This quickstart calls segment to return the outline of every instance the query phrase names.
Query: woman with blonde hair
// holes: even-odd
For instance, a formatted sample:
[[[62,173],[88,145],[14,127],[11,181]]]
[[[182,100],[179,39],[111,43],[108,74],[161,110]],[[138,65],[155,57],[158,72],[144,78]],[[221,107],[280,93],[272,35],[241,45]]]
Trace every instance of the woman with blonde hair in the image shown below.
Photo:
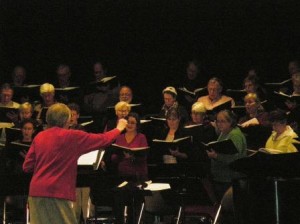
[[[113,129],[116,125],[119,119],[124,118],[128,115],[131,110],[131,105],[126,102],[120,101],[114,106],[116,116],[112,119],[108,120],[105,126],[104,132],[106,132]]]
[[[43,112],[42,113],[43,109],[45,112],[47,109],[47,108],[56,103],[55,96],[55,89],[53,85],[49,83],[45,83],[40,86],[40,96],[42,97],[43,101],[43,102],[38,104],[34,107],[34,111],[37,115],[36,114],[36,118],[40,123],[44,123],[45,122],[45,118]]]

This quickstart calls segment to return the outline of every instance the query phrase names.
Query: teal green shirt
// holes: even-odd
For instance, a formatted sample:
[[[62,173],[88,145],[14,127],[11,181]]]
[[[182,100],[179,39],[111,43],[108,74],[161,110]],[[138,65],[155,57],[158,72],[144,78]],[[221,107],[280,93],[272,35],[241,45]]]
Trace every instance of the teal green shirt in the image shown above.
[[[211,167],[212,171],[213,178],[215,181],[222,182],[231,182],[232,179],[235,178],[241,177],[242,175],[234,171],[229,168],[229,164],[234,161],[243,157],[246,157],[246,150],[247,146],[245,137],[244,135],[238,127],[234,127],[229,133],[225,135],[221,133],[219,137],[218,136],[218,141],[220,141],[230,139],[232,140],[238,151],[238,153],[230,155],[226,154],[218,153],[218,155],[216,159],[212,159]]]

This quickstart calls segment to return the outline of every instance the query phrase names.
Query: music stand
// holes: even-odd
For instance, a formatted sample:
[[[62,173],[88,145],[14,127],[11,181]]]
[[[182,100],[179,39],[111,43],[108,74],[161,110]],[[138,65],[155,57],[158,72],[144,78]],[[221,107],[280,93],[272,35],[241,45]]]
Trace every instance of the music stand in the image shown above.
[[[131,219],[132,224],[140,223],[142,217],[142,213],[144,209],[144,203],[142,203],[142,205],[138,219],[138,222],[136,219],[136,211],[137,201],[145,196],[149,196],[152,195],[151,190],[146,188],[142,188],[144,187],[142,186],[144,183],[141,185],[135,182],[130,181],[130,182],[125,181],[112,189],[114,193],[114,194],[125,195],[126,195],[126,197],[131,199],[130,206],[131,207],[132,221]],[[125,205],[124,214],[124,223],[128,223],[127,216],[127,205]]]
[[[242,172],[249,176],[244,184],[241,179],[233,180],[233,193],[235,206],[240,213],[236,216],[245,220],[245,223],[253,223],[253,216],[261,218],[259,219],[272,220],[278,224],[282,223],[288,219],[297,219],[297,223],[300,221],[298,215],[294,215],[291,211],[292,209],[285,208],[283,200],[290,200],[297,206],[292,206],[292,208],[299,206],[300,195],[297,189],[292,189],[292,186],[298,185],[298,190],[300,185],[300,158],[300,153],[294,153],[278,154],[274,155],[258,152],[252,156],[240,159],[231,164],[231,168],[237,171]],[[268,212],[260,212],[257,208],[263,206]],[[293,183],[287,187],[286,193],[279,189],[284,189],[284,185],[287,185]],[[294,192],[293,196],[290,195],[286,198],[280,195],[286,194],[287,195],[292,193],[290,192]],[[244,203],[248,198],[248,204]],[[284,216],[282,213],[289,214]],[[286,206],[290,204],[286,202]]]

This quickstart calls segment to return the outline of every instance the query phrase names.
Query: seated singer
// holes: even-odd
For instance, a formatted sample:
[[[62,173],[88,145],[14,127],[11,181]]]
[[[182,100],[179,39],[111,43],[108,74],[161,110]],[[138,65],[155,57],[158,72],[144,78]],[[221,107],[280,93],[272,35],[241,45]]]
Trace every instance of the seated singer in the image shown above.
[[[266,112],[261,104],[261,102],[257,95],[254,93],[248,93],[244,98],[244,102],[246,111],[246,115],[242,117],[239,119],[239,123],[242,127],[246,127],[254,125],[270,126],[270,123],[268,117],[268,113]],[[250,122],[255,118],[258,119],[254,122]]]
[[[209,80],[207,85],[208,95],[200,97],[198,100],[198,102],[202,102],[207,110],[211,110],[216,107],[229,101],[231,101],[231,106],[234,106],[235,104],[234,100],[232,98],[222,94],[223,86],[223,84],[221,80],[215,77]]]
[[[186,124],[185,128],[189,133],[189,128],[186,128],[190,125],[201,125],[199,129],[195,129],[195,131],[191,131],[191,135],[193,138],[192,144],[193,152],[193,156],[191,156],[191,161],[195,163],[195,173],[201,177],[201,182],[204,188],[212,203],[212,204],[216,204],[216,198],[212,186],[210,179],[209,180],[210,174],[210,160],[207,156],[206,152],[201,147],[201,142],[208,143],[212,141],[216,140],[217,136],[214,128],[208,120],[206,114],[206,110],[202,102],[195,102],[191,108],[191,121]]]
[[[185,122],[187,121],[189,117],[187,112],[185,108],[177,102],[177,92],[175,88],[171,86],[168,87],[167,87],[162,91],[164,103],[158,115],[160,116],[158,117],[166,117],[168,112],[172,109],[175,109],[179,111],[181,115],[183,122]]]
[[[131,109],[131,105],[125,102],[121,101],[116,104],[114,108],[115,110],[115,117],[107,121],[106,126],[105,124],[104,132],[111,130],[116,127],[116,123],[117,124],[119,119],[125,118],[129,113]]]
[[[111,159],[113,164],[117,164],[118,175],[123,178],[129,178],[135,180],[139,180],[143,181],[147,180],[148,171],[147,168],[147,159],[145,155],[138,157],[139,156],[130,153],[124,152],[121,154],[112,154]],[[140,125],[140,120],[138,114],[133,112],[128,114],[127,121],[128,119],[128,124],[126,128],[126,132],[118,137],[115,142],[118,145],[130,148],[135,148],[146,147],[148,146],[146,138],[144,134],[139,133]]]
[[[271,112],[270,113],[270,118],[269,116],[270,121],[272,124],[273,131],[271,135],[267,141],[265,147],[266,149],[270,149],[276,153],[288,153],[297,152],[297,149],[293,144],[295,138],[298,138],[298,136],[288,124],[287,126],[287,116],[285,112],[281,110],[275,110]]]
[[[117,171],[118,175],[122,180],[131,181],[139,183],[146,181],[148,177],[147,158],[146,153],[138,154],[122,151],[121,152],[112,154],[111,159],[113,165],[117,166]],[[118,145],[134,149],[135,148],[148,147],[147,141],[145,135],[139,133],[140,125],[140,120],[138,114],[134,113],[129,113],[127,118],[128,122],[125,133],[118,136],[115,143]],[[124,207],[127,205],[136,206],[132,204],[132,196],[126,191],[118,191],[120,192],[115,192],[114,197],[115,199],[114,208],[117,220],[117,223],[121,223],[124,219]],[[129,216],[129,220],[132,220],[133,217]],[[131,215],[132,211],[127,214]]]
[[[127,124],[127,120],[120,119],[116,128],[111,131],[104,134],[92,134],[77,130],[68,130],[71,113],[69,108],[65,104],[58,103],[51,106],[47,111],[46,118],[48,128],[36,136],[26,156],[23,166],[24,172],[33,172],[33,176],[30,184],[29,195],[30,221],[32,224],[49,223],[72,224],[77,222],[72,206],[72,201],[76,201],[75,188],[76,190],[77,160],[81,155],[99,148],[110,144],[125,128]]]
[[[167,127],[161,134],[160,139],[164,139],[166,141],[171,142],[176,139],[186,137],[186,134],[183,128],[182,116],[178,110],[174,108],[170,108],[172,109],[169,109],[166,115]],[[190,149],[190,145],[186,144],[183,145],[183,146],[171,149],[166,150],[164,149],[158,149],[158,152],[156,152],[160,158],[156,158],[159,160],[163,160],[164,163],[175,163],[187,161],[188,158],[191,150]]]
[[[221,140],[231,139],[238,151],[238,153],[230,155],[231,154],[226,154],[218,153],[213,150],[207,152],[209,158],[211,158],[211,170],[213,178],[214,186],[216,195],[218,200],[221,201],[222,198],[227,189],[231,186],[231,182],[233,178],[237,178],[240,177],[240,174],[230,169],[229,164],[234,161],[238,159],[246,156],[246,141],[245,137],[241,131],[237,126],[236,116],[232,112],[228,110],[224,110],[219,112],[217,116],[217,126],[220,132],[220,134],[217,141],[223,141]]]

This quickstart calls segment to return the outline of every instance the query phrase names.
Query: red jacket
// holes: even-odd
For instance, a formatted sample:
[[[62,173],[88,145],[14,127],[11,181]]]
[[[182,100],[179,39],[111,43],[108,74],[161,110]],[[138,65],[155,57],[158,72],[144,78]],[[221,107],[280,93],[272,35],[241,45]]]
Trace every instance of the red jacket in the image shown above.
[[[58,198],[76,201],[75,200],[76,198],[75,194],[77,171],[77,160],[81,155],[108,145],[121,133],[117,128],[104,134],[92,134],[77,130],[69,130],[57,127],[52,127],[38,134],[35,138],[26,156],[23,166],[23,170],[26,172],[33,172],[33,176],[30,185],[29,196]]]

